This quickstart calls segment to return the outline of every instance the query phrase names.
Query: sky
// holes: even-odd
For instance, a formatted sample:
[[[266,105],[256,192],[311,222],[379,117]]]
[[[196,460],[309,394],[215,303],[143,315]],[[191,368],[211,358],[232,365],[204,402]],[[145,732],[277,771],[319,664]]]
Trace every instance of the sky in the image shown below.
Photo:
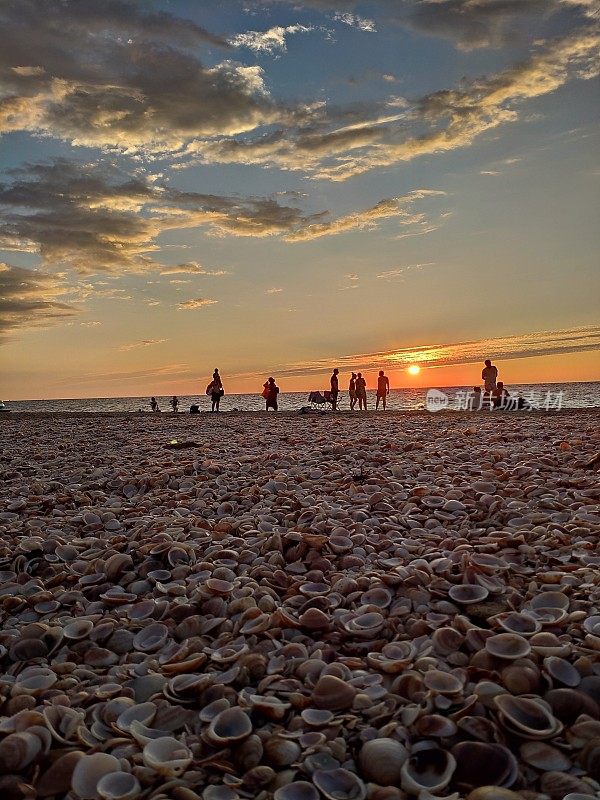
[[[385,368],[393,387],[471,385],[479,380],[483,358],[495,360],[506,383],[600,380],[599,145],[600,5],[594,0],[214,0],[102,0],[4,0],[0,8],[0,396],[3,400],[201,393],[217,365],[228,393],[260,390],[266,376],[275,375],[283,391],[324,388],[332,368],[364,371],[371,386],[378,368]]]

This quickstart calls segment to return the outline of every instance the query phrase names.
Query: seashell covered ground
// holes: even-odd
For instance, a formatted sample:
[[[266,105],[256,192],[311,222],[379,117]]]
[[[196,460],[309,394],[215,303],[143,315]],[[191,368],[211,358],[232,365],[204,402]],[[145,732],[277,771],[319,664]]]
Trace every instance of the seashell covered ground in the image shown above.
[[[582,800],[600,795],[600,480],[591,462],[600,449],[600,411],[573,411],[550,414],[345,414],[314,417],[287,414],[155,415],[8,415],[0,421],[0,793],[2,800],[34,798],[192,800],[388,800],[444,798],[479,800]]]

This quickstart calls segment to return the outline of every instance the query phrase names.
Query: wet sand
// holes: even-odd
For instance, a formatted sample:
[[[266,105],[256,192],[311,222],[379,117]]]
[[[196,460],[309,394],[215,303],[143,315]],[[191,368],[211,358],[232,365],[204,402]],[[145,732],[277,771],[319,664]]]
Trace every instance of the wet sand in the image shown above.
[[[8,797],[138,797],[219,800],[275,796],[276,800],[400,800],[405,797],[448,797],[493,800],[595,795],[600,777],[600,484],[597,470],[585,466],[600,450],[600,409],[543,413],[381,413],[304,416],[297,414],[7,414],[0,419],[0,791]],[[165,447],[173,440],[192,443],[178,450]]]

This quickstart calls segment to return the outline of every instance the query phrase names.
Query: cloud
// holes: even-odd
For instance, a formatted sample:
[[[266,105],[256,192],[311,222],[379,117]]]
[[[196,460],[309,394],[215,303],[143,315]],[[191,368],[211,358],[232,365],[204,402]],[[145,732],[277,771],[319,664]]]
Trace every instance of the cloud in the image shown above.
[[[376,32],[376,27],[375,22],[371,19],[365,18],[353,13],[340,11],[334,14],[334,19],[339,22],[358,29],[364,32]]]
[[[296,208],[281,205],[271,198],[239,198],[180,191],[161,184],[144,172],[127,173],[104,165],[79,163],[66,160],[59,160],[46,164],[30,164],[9,173],[12,181],[0,184],[0,248],[19,251],[38,252],[46,263],[70,266],[82,273],[147,269],[160,266],[150,256],[160,249],[155,240],[164,231],[205,226],[216,235],[265,236],[283,233],[307,223],[311,219]],[[178,270],[203,274],[199,265],[183,265]]]
[[[164,343],[168,341],[165,337],[160,339],[146,339],[139,341],[122,345],[119,349],[122,352],[127,352],[132,350],[145,348]]]
[[[310,223],[286,236],[286,241],[305,241],[355,230],[373,230],[377,228],[382,220],[395,219],[402,225],[422,227],[428,223],[427,217],[423,211],[416,212],[414,207],[417,202],[426,199],[445,196],[445,192],[429,189],[418,189],[410,192],[405,196],[386,199],[365,210],[353,213],[331,220],[327,220]]]
[[[160,273],[161,275],[184,274],[192,274],[210,277],[221,277],[231,274],[224,270],[210,270],[205,268],[204,266],[197,262],[188,262],[170,266],[163,266]]]
[[[0,262],[0,337],[17,328],[44,327],[61,322],[78,314],[77,310],[70,305],[58,299],[65,294],[65,287],[61,279],[53,275]]]
[[[179,310],[195,310],[216,304],[218,301],[211,299],[199,297],[185,301],[179,302],[177,306]]]
[[[535,37],[535,30],[551,15],[564,11],[562,23],[567,26],[573,17],[577,20],[597,14],[597,0],[376,0],[370,7],[370,12],[386,25],[393,23],[414,29],[423,34],[447,39],[460,49],[466,51],[484,47],[499,47],[510,44],[517,38]],[[304,0],[302,5],[318,9],[325,13],[333,11],[336,17],[342,21],[360,19],[354,10],[360,5],[359,0]],[[296,0],[278,0],[280,2],[296,4]],[[277,0],[262,0],[268,4]]]
[[[298,24],[285,27],[279,26],[273,27],[265,31],[249,31],[235,35],[229,39],[229,43],[234,47],[244,47],[249,49],[256,53],[262,53],[273,54],[277,52],[285,52],[287,49],[287,37],[299,33],[307,33],[315,30],[314,26],[309,26]]]
[[[315,107],[309,124],[275,128],[259,136],[237,137],[217,137],[209,141],[198,140],[188,146],[184,155],[193,163],[235,163],[272,166],[305,172],[315,179],[343,181],[371,170],[385,168],[423,156],[464,148],[485,133],[521,118],[523,105],[528,101],[555,91],[572,79],[589,79],[600,72],[599,46],[600,34],[589,26],[550,42],[523,61],[489,77],[463,81],[458,87],[437,91],[412,100],[390,98],[388,105],[370,105],[344,109]]]
[[[169,186],[143,171],[125,172],[109,165],[81,163],[62,159],[45,164],[30,164],[10,172],[10,181],[0,184],[0,248],[39,253],[46,264],[72,268],[81,273],[140,271],[159,269],[163,275],[183,273],[220,277],[224,270],[208,270],[196,261],[173,266],[161,265],[153,257],[160,249],[157,239],[163,232],[204,227],[213,235],[258,237],[279,236],[288,241],[302,241],[359,229],[374,229],[382,219],[396,217],[402,225],[424,225],[428,219],[423,212],[413,210],[416,203],[441,194],[430,190],[415,190],[404,197],[382,200],[373,208],[332,219],[327,212],[307,213],[296,207],[283,205],[271,197],[263,198],[213,195],[182,191]],[[121,290],[80,283],[77,288],[79,301],[94,295],[119,298]]]
[[[272,295],[281,293],[284,291],[283,288],[277,287],[273,287],[266,290],[266,294]]]
[[[269,98],[260,67],[240,65],[228,59],[207,66],[195,52],[201,46],[229,47],[227,42],[188,20],[169,14],[152,12],[142,4],[123,0],[105,0],[100,4],[91,0],[5,0],[0,6],[0,25],[4,34],[0,60],[0,132],[24,130],[65,139],[74,144],[133,150],[165,151],[179,147],[189,138],[219,134],[234,135],[261,125],[283,122],[292,113]]]
[[[411,264],[390,270],[382,272],[376,275],[377,278],[389,281],[404,277],[408,272],[415,271],[420,271],[423,267],[433,266],[435,262],[425,262],[419,263]]]
[[[587,326],[575,328],[527,333],[514,336],[498,337],[446,344],[434,344],[377,352],[347,355],[334,354],[327,358],[273,368],[280,378],[285,377],[314,375],[327,372],[333,362],[343,371],[357,370],[402,369],[416,363],[423,367],[434,368],[479,363],[490,357],[496,362],[511,359],[519,359],[550,355],[565,355],[572,353],[600,350],[600,326]],[[255,377],[254,372],[231,376],[236,377]]]

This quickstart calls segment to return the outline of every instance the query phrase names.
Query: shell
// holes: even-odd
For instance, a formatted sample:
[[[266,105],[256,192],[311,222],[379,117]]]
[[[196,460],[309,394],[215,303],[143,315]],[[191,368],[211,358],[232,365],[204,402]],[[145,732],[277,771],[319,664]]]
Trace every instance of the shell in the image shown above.
[[[495,706],[500,710],[500,719],[523,736],[539,739],[550,738],[562,730],[562,725],[547,709],[542,703],[522,696],[516,697],[506,694],[494,697]]]
[[[371,740],[362,745],[358,759],[358,765],[361,776],[366,780],[382,786],[388,786],[397,785],[401,778],[401,768],[408,757],[408,751],[402,744],[395,740],[383,737]]]
[[[401,785],[406,792],[418,794],[424,790],[434,794],[446,788],[450,782],[456,767],[456,760],[451,753],[436,747],[427,747],[416,751],[414,747],[409,759],[401,767]]]
[[[41,752],[42,748],[42,743],[38,737],[28,731],[24,731],[7,735],[0,743],[0,763],[2,771],[6,773],[15,772],[19,772],[32,763]]]
[[[74,793],[82,800],[92,800],[98,796],[97,787],[100,779],[106,775],[121,771],[121,766],[119,760],[110,754],[104,753],[95,753],[90,755],[86,755],[79,759],[75,765],[72,775],[71,786]]]
[[[365,800],[366,796],[366,788],[362,781],[353,773],[345,769],[339,768],[328,770],[318,770],[314,772],[312,777],[314,784],[323,795],[330,800]]]
[[[277,789],[273,795],[273,800],[319,800],[319,794],[317,790],[312,784],[305,781],[294,781]]]
[[[334,711],[347,709],[351,707],[357,692],[355,688],[346,682],[335,676],[331,675],[323,675],[319,679],[313,690],[312,697],[312,701],[316,708]]]
[[[510,787],[516,780],[518,773],[518,765],[516,759],[509,749],[499,744],[479,742],[460,742],[452,748],[452,753],[457,763],[457,768],[453,777],[453,782],[462,789],[470,789],[491,784],[495,786]]]
[[[148,767],[161,775],[172,777],[180,775],[188,767],[192,760],[192,753],[189,748],[173,737],[164,736],[148,741],[145,745],[142,754],[144,764]]]
[[[121,772],[115,772],[104,775],[99,781],[97,787],[97,793],[104,800],[132,800],[141,793],[141,785],[135,776],[129,773]]]
[[[448,594],[453,601],[462,605],[467,605],[477,603],[486,599],[489,593],[486,588],[477,584],[464,584],[462,585],[452,586],[449,590]]]
[[[206,734],[211,743],[218,745],[228,744],[238,742],[246,738],[252,734],[252,724],[248,715],[240,707],[233,707],[225,710],[221,712],[212,720]]]
[[[531,647],[528,641],[524,637],[514,633],[502,633],[487,638],[485,642],[485,648],[491,655],[497,658],[509,660],[514,660],[526,657],[531,651]]]

